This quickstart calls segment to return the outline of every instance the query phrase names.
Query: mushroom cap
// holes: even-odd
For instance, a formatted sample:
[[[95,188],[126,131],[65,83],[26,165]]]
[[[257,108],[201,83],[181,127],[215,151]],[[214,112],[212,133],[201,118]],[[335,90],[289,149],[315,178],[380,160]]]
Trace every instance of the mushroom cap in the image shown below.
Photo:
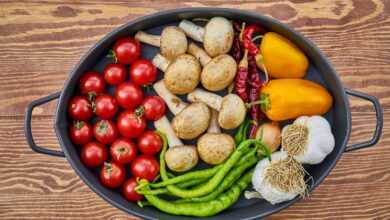
[[[181,55],[186,53],[188,44],[187,39],[185,34],[180,28],[173,26],[168,26],[163,29],[163,30],[161,34],[160,42],[160,46],[161,54],[167,58],[171,60],[172,60]]]
[[[233,138],[228,134],[216,133],[207,133],[198,139],[197,146],[198,153],[200,158],[205,162],[209,164],[214,165],[219,164],[225,161],[231,154],[235,148],[235,142]]]
[[[244,121],[246,113],[246,108],[244,103],[240,97],[235,94],[227,94],[222,100],[221,108],[219,113],[218,120],[220,126],[225,129],[232,129],[237,127]]]
[[[228,53],[232,46],[234,34],[233,27],[230,21],[225,18],[221,17],[212,17],[205,27],[204,41],[203,39],[205,51],[212,57],[214,57],[219,55]]]
[[[195,146],[188,145],[185,145],[181,146],[176,146],[169,148],[165,155],[165,160],[167,165],[170,170],[178,172],[183,172],[191,169],[197,165],[199,159],[198,158],[198,154]]]
[[[175,133],[179,138],[188,140],[193,139],[197,137],[207,130],[210,120],[211,114],[209,108],[203,103],[197,102],[193,103],[185,108],[178,114],[173,118],[171,123],[173,129]]]
[[[218,91],[223,89],[230,85],[233,81],[235,77],[237,70],[237,63],[230,55],[224,54],[216,57],[211,60],[203,69],[201,75],[201,82],[204,88],[210,91]]]
[[[198,85],[200,80],[201,66],[199,62],[196,58],[188,54],[184,54],[177,57],[168,67],[164,75],[164,82],[166,86],[172,93],[177,94],[186,94],[194,90]]]

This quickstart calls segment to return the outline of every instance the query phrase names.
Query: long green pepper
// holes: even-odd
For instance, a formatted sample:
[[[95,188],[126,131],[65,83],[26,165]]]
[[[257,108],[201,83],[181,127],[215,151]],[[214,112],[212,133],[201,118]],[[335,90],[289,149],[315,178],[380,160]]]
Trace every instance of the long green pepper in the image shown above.
[[[230,172],[236,172],[236,169],[240,169],[240,167],[245,166],[248,162],[250,165],[250,160],[252,160],[257,157],[255,156],[256,152],[256,149],[251,149],[249,152],[244,155],[236,165],[234,169]],[[176,184],[179,188],[186,188],[190,187],[195,186],[199,187],[205,184],[207,180],[207,178],[205,179],[192,179],[184,182],[180,182]],[[155,195],[164,194],[171,195],[166,187],[161,187],[163,188],[151,189],[144,189],[138,190],[138,193],[142,194]],[[205,196],[205,197],[209,198],[213,196],[216,197],[215,192],[217,191],[215,191],[210,194]],[[182,199],[181,202],[186,201],[193,201],[190,199]],[[221,184],[222,185],[223,185],[226,178],[228,178],[229,177],[225,177]],[[231,184],[233,184],[236,179],[234,179]],[[218,187],[217,190],[218,191],[222,188]],[[193,198],[198,201],[199,197],[195,198],[197,199]],[[238,175],[237,178],[239,177]]]
[[[234,138],[237,145],[246,140],[247,138],[247,132],[250,122],[249,118],[248,120],[247,118],[240,126],[238,129],[238,132],[236,133]]]
[[[146,195],[147,194],[151,195],[166,194],[170,195],[170,194],[167,188],[158,188],[156,189],[143,189],[137,190],[138,193]],[[182,188],[186,188],[197,185],[206,181],[208,180],[206,179],[193,179],[185,182],[181,182],[177,184],[177,187]]]
[[[222,164],[203,170],[190,172],[177,177],[174,177],[168,180],[163,180],[162,182],[149,184],[151,187],[156,188],[163,187],[165,186],[174,184],[192,179],[204,178],[208,178],[214,175],[222,166]],[[238,144],[247,139],[246,137],[246,133],[249,125],[249,120],[247,120],[243,123],[242,123],[235,137],[236,143]],[[161,171],[162,158],[164,161],[163,161],[165,164],[165,159],[164,156],[166,152],[167,147],[167,143],[166,136],[162,132],[158,132],[162,138],[164,143],[163,148],[160,154],[160,169]],[[240,165],[244,162],[246,161],[243,157],[239,162]],[[162,171],[166,173],[166,168],[165,165]],[[168,176],[169,176],[170,172],[167,172]],[[164,147],[165,145],[165,149],[164,151]]]
[[[215,190],[211,193],[202,197],[199,197],[180,200],[174,201],[179,203],[184,202],[206,202],[214,199],[220,194],[229,188],[234,184],[236,180],[240,178],[240,177],[245,171],[246,170],[256,164],[259,160],[257,156],[252,156],[248,158],[247,163],[244,164],[230,171],[229,173],[223,180],[216,190]]]
[[[243,155],[237,164],[236,163],[235,169],[230,172],[236,172],[236,169],[240,169],[240,167],[244,165],[247,166],[246,164],[249,163],[251,159],[258,158],[254,155],[257,153],[256,147],[248,151],[244,156]],[[208,178],[204,179],[192,179],[184,182],[180,182],[176,184],[179,188],[186,188],[198,185],[201,186],[206,183],[207,179]],[[144,190],[138,190],[138,193],[143,194],[153,195],[166,194],[171,195],[166,187],[165,188],[161,188]],[[216,197],[215,193],[216,191],[214,191],[214,192],[206,196],[204,196],[209,198],[212,196]],[[182,199],[182,201],[189,201],[192,199]],[[221,185],[224,184],[225,179],[229,177],[225,177],[225,178],[221,184]],[[233,183],[236,179],[235,178],[231,184],[233,184]],[[220,187],[218,187],[217,191],[220,190]],[[170,174],[167,171],[168,175]],[[241,175],[242,171],[240,174]],[[238,175],[237,178],[239,177]]]
[[[158,209],[164,212],[174,215],[182,215],[200,217],[204,217],[211,216],[215,215],[224,210],[228,208],[237,201],[240,195],[245,188],[250,184],[253,172],[253,169],[244,175],[228,190],[221,194],[214,200],[206,202],[193,202],[181,203],[177,204],[170,201],[165,200],[153,195],[145,195],[145,197],[149,203]]]
[[[241,143],[234,152],[217,172],[210,180],[201,187],[194,189],[183,189],[176,187],[172,187],[168,186],[167,188],[169,192],[175,196],[183,198],[191,198],[203,196],[207,194],[212,192],[220,183],[226,175],[234,166],[239,160],[243,154],[243,153],[247,151],[251,145],[262,143],[258,140],[249,139]]]
[[[201,179],[208,178],[214,175],[222,166],[222,164],[221,164],[208,169],[205,169],[191,172],[172,178],[166,181],[155,183],[151,183],[149,186],[153,188],[166,187],[164,186],[175,184],[193,179]]]

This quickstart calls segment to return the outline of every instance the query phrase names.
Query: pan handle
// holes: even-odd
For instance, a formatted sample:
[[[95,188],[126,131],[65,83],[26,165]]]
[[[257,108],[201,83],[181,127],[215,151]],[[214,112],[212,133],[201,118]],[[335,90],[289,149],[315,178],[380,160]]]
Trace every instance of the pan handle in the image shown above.
[[[364,142],[355,144],[348,146],[347,147],[345,151],[347,152],[355,150],[372,146],[376,144],[379,140],[382,132],[383,124],[383,110],[378,99],[375,97],[361,92],[355,91],[349,89],[345,89],[346,93],[349,95],[360,98],[364,99],[371,102],[373,104],[376,114],[376,126],[373,137],[369,140]]]
[[[35,107],[46,103],[55,99],[59,98],[61,92],[57,92],[55,93],[47,96],[33,101],[28,105],[25,113],[24,128],[26,139],[28,144],[32,150],[36,152],[53,156],[63,157],[65,156],[63,152],[61,151],[52,150],[41,147],[36,145],[33,138],[32,134],[31,123],[32,116],[32,112]]]

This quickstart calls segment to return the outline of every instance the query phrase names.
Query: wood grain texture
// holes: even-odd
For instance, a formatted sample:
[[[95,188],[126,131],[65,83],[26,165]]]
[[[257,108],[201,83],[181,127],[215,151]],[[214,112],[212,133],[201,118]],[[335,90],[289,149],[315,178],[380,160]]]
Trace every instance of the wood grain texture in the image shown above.
[[[65,159],[50,157],[34,153],[27,147],[23,131],[23,116],[26,105],[33,100],[59,90],[73,67],[87,50],[108,32],[134,18],[162,10],[183,7],[224,7],[255,11],[277,18],[298,30],[318,45],[333,64],[346,87],[377,96],[384,108],[385,120],[382,139],[377,145],[371,148],[344,154],[336,167],[321,185],[307,198],[276,214],[268,219],[390,219],[390,127],[389,122],[390,116],[390,0],[326,0],[312,1],[308,0],[228,1],[217,0],[201,1],[134,1],[112,0],[107,3],[103,1],[66,1],[62,0],[44,1],[37,0],[23,1],[12,1],[2,0],[0,4],[0,185],[0,219],[136,219],[110,205],[91,191],[78,177]],[[355,143],[370,138],[376,121],[369,102],[351,98],[353,117],[353,132],[349,143]],[[54,149],[58,149],[58,143],[53,130],[53,114],[55,102],[38,108],[34,111],[33,130],[38,144]]]

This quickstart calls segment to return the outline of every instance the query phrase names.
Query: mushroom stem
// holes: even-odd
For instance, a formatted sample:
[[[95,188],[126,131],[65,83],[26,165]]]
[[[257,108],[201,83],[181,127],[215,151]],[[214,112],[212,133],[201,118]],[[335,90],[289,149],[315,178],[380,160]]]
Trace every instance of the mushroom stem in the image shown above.
[[[182,141],[178,138],[174,132],[172,127],[166,116],[164,116],[158,120],[154,122],[154,125],[156,129],[162,132],[166,135],[169,147],[180,146],[184,145],[183,144]]]
[[[159,69],[164,72],[166,72],[166,70],[167,70],[170,63],[170,62],[167,58],[162,55],[158,53],[158,55],[157,53],[153,59],[152,58],[152,63]]]
[[[157,94],[164,100],[168,107],[171,112],[175,115],[176,115],[182,111],[188,104],[184,102],[178,97],[169,91],[166,87],[162,79],[153,85],[153,87]]]
[[[195,90],[187,95],[187,99],[192,102],[202,102],[209,106],[210,107],[218,111],[221,109],[222,103],[222,97],[213,93],[205,91],[206,90],[200,89],[195,89]]]
[[[201,48],[194,43],[190,43],[188,47],[188,48],[187,52],[192,55],[199,60],[202,66],[206,66],[206,64],[210,62],[212,58],[206,53],[206,51]]]
[[[141,31],[138,31],[135,36],[135,39],[139,40],[140,42],[148,44],[156,47],[160,47],[160,43],[161,37],[159,35],[155,35],[149,34],[145,32]]]
[[[221,132],[220,127],[218,123],[218,112],[216,110],[212,109],[211,111],[211,115],[210,122],[207,132],[210,133],[219,133]]]
[[[179,26],[186,34],[188,36],[194,40],[199,42],[203,42],[203,38],[205,33],[205,29],[203,27],[199,26],[192,22],[187,20],[182,20],[179,24]]]

